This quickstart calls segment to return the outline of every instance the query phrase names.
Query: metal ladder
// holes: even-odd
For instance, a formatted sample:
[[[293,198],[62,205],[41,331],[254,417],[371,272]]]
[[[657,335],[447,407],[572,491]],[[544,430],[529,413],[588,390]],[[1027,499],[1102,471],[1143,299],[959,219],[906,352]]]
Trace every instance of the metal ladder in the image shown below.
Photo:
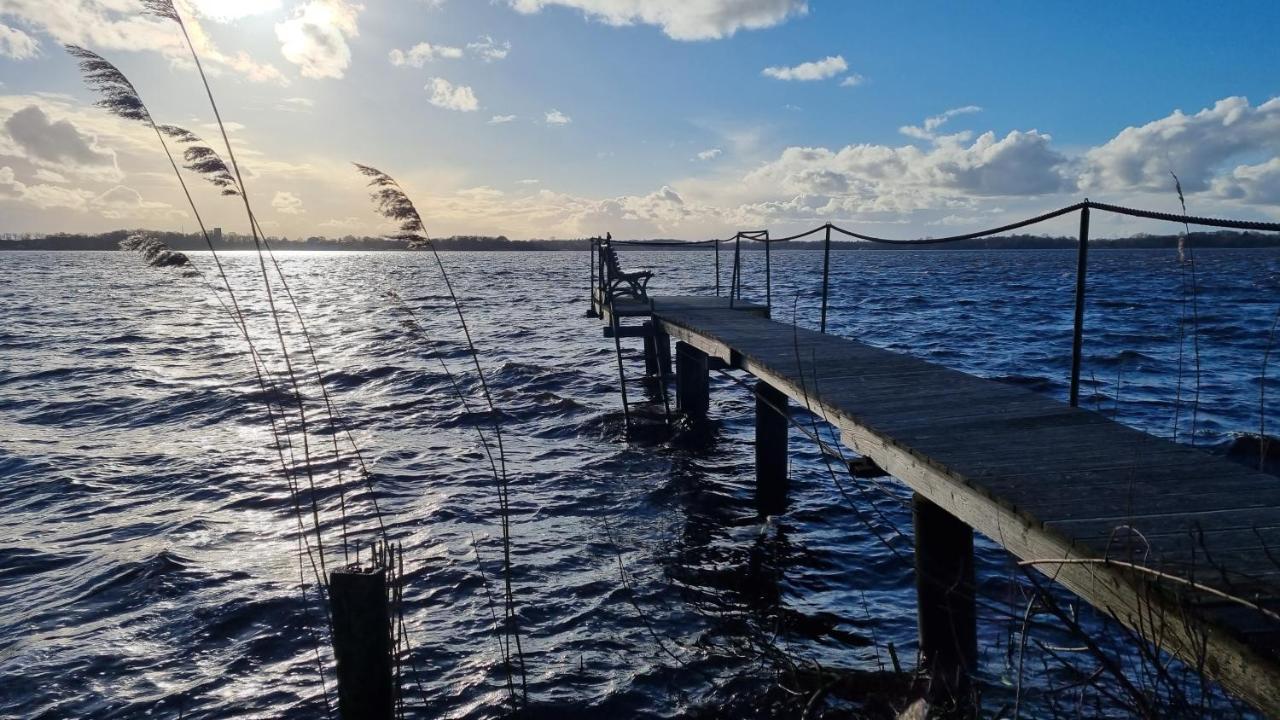
[[[641,325],[623,325],[613,298],[607,300],[611,334],[614,340],[619,379],[619,385],[627,434],[630,438],[646,425],[651,429],[669,430],[672,420],[668,383],[673,377],[669,353],[663,353],[659,346],[653,315],[641,316],[646,318]],[[631,384],[654,390],[655,384],[659,400],[631,401],[632,395],[628,389]],[[638,357],[631,347],[624,348],[622,339],[639,337],[645,343]],[[633,370],[629,378],[627,365],[638,358],[645,363],[643,373]],[[642,419],[650,419],[649,423],[642,423]]]

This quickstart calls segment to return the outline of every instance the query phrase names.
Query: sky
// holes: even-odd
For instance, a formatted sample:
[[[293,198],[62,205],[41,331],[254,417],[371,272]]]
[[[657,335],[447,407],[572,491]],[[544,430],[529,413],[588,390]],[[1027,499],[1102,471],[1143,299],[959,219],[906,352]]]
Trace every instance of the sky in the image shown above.
[[[374,235],[391,230],[374,212],[353,161],[376,166],[397,178],[416,202],[432,235],[500,234],[517,239],[590,236],[700,239],[760,228],[786,234],[830,222],[886,237],[940,236],[994,226],[1087,198],[1166,211],[1179,209],[1171,172],[1181,178],[1189,213],[1280,221],[1280,2],[869,2],[846,0],[177,0],[210,77],[260,222],[273,236]],[[194,220],[153,133],[96,108],[63,44],[80,44],[110,59],[131,79],[158,122],[180,124],[212,140],[217,128],[176,24],[144,14],[139,0],[0,0],[0,232],[78,232],[140,227],[194,231]],[[242,207],[197,180],[196,203],[210,224],[247,233]],[[1099,216],[1094,236],[1172,230],[1145,221]],[[1071,219],[1040,226],[1045,233],[1071,233]]]

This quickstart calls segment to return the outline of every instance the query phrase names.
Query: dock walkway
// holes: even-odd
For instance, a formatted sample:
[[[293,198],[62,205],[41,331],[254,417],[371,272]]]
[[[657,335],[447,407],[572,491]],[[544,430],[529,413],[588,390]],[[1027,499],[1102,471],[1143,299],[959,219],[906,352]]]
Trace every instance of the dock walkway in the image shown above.
[[[1195,665],[1268,715],[1280,717],[1280,604],[1280,480],[1207,453],[1158,438],[1028,390],[969,375],[905,355],[768,319],[760,306],[730,308],[727,297],[654,297],[650,304],[616,302],[618,316],[645,316],[655,331],[686,344],[678,351],[703,353],[749,374],[836,426],[847,446],[875,463],[929,501],[1149,639]],[[608,323],[610,307],[598,307]]]

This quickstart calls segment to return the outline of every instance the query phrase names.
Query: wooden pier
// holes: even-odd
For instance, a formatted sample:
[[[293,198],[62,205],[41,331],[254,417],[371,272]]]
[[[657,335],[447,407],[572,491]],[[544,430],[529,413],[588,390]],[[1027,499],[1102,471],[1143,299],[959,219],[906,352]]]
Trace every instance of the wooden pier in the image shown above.
[[[599,294],[594,297],[593,313],[605,319],[607,336],[653,333],[645,348],[665,348],[675,338],[676,407],[693,416],[707,412],[708,368],[719,365],[751,373],[757,380],[757,470],[762,511],[785,501],[786,429],[772,416],[789,402],[813,412],[838,429],[845,444],[914,490],[922,656],[927,666],[951,686],[963,685],[963,672],[975,662],[971,527],[1141,635],[1197,667],[1268,716],[1280,715],[1280,479],[1144,433],[1036,393],[846,339],[770,320],[766,309],[719,297],[648,297],[648,302]],[[942,588],[925,580],[929,575],[951,577]],[[623,325],[626,318],[644,319],[649,328]],[[670,355],[650,364],[671,368]]]

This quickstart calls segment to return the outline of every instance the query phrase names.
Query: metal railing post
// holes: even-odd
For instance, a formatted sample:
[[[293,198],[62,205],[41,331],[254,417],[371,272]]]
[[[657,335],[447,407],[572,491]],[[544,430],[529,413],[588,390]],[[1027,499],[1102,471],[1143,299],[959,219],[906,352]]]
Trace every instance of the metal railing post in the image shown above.
[[[734,281],[731,290],[731,307],[733,307],[735,301],[741,301],[742,275],[741,252],[741,232],[735,237],[734,264]]]
[[[829,222],[825,227],[824,250],[821,301],[821,310],[820,331],[825,334],[828,303],[831,232],[831,226]]]
[[[589,315],[595,317],[596,307],[596,251],[597,249],[595,237],[589,240],[590,246],[590,277],[589,294],[590,308]]]
[[[717,297],[721,296],[720,267],[720,253],[719,248],[721,240],[717,239],[714,241],[715,269],[715,284]]]
[[[1079,407],[1079,387],[1082,351],[1084,318],[1086,294],[1087,254],[1088,248],[1090,211],[1087,198],[1081,210],[1076,280],[1071,373],[1070,382],[1070,406]]]
[[[771,261],[770,257],[771,245],[769,241],[767,231],[764,239],[765,247],[766,269],[766,304],[767,312],[771,317]]]

